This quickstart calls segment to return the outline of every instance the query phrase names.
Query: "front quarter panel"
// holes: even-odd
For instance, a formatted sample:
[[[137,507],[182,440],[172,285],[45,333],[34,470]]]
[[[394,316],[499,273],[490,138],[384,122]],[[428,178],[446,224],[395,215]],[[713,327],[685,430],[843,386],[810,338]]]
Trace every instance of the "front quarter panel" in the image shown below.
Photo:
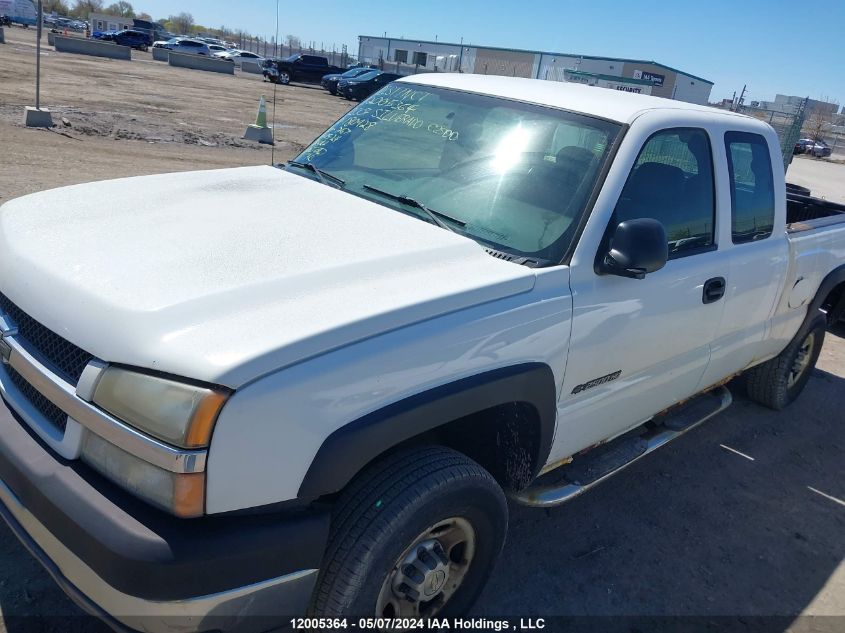
[[[523,363],[545,363],[552,369],[557,387],[562,382],[569,340],[572,303],[569,288],[569,269],[563,266],[537,271],[537,282],[532,291],[421,322],[326,353],[252,382],[237,391],[224,408],[217,423],[210,448],[207,477],[207,513],[212,514],[276,503],[296,498],[304,478],[321,445],[334,431],[368,414],[413,395],[476,374]]]

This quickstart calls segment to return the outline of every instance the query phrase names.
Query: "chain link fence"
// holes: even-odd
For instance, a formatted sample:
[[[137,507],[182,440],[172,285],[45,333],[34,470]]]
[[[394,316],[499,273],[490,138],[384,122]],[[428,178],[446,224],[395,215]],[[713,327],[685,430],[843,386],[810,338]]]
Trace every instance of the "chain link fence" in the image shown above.
[[[263,57],[274,58],[285,58],[295,54],[302,54],[315,55],[327,58],[329,65],[345,68],[358,62],[357,56],[349,53],[345,47],[330,50],[297,44],[293,45],[278,44],[258,37],[242,37],[232,39],[238,48],[255,53]]]
[[[792,161],[794,144],[801,138],[801,132],[806,116],[803,106],[795,113],[790,113],[750,107],[743,107],[740,112],[766,122],[774,128],[780,141],[785,170]]]

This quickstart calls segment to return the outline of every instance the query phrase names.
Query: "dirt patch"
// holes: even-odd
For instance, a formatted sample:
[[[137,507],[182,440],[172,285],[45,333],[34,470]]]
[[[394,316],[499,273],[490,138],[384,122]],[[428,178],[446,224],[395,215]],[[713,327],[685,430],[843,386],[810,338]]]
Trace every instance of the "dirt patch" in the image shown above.
[[[277,143],[273,157],[277,163],[293,157],[324,129],[348,110],[352,104],[313,87],[291,86],[275,88],[257,75],[237,73],[233,76],[176,68],[152,60],[151,54],[134,51],[132,62],[57,53],[43,41],[41,104],[51,110],[56,127],[49,131],[28,129],[23,126],[24,106],[34,105],[35,63],[35,30],[9,28],[0,59],[0,202],[28,193],[62,185],[133,175],[271,163],[271,148],[241,139],[246,126],[254,120],[260,96],[265,95],[270,120],[275,106],[274,134]]]

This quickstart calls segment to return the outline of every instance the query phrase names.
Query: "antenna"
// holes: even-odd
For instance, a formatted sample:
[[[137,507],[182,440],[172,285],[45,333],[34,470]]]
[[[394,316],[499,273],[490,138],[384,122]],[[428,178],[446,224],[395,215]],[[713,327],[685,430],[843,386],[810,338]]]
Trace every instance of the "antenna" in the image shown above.
[[[274,81],[273,86],[273,100],[272,123],[273,143],[271,146],[271,167],[275,165],[274,154],[275,156],[275,140],[276,118],[276,95],[278,83]],[[277,44],[279,40],[279,0],[276,0],[276,29],[275,40]]]

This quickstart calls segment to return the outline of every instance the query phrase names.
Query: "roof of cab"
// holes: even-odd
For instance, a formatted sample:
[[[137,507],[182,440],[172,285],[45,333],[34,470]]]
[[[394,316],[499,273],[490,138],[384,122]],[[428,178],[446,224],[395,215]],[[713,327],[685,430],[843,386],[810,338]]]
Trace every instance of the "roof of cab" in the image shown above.
[[[630,123],[642,112],[654,109],[670,109],[698,111],[716,115],[747,117],[740,114],[686,102],[607,89],[599,89],[581,84],[533,79],[458,73],[427,73],[404,77],[398,81],[491,95],[531,103],[567,109],[623,123]]]

